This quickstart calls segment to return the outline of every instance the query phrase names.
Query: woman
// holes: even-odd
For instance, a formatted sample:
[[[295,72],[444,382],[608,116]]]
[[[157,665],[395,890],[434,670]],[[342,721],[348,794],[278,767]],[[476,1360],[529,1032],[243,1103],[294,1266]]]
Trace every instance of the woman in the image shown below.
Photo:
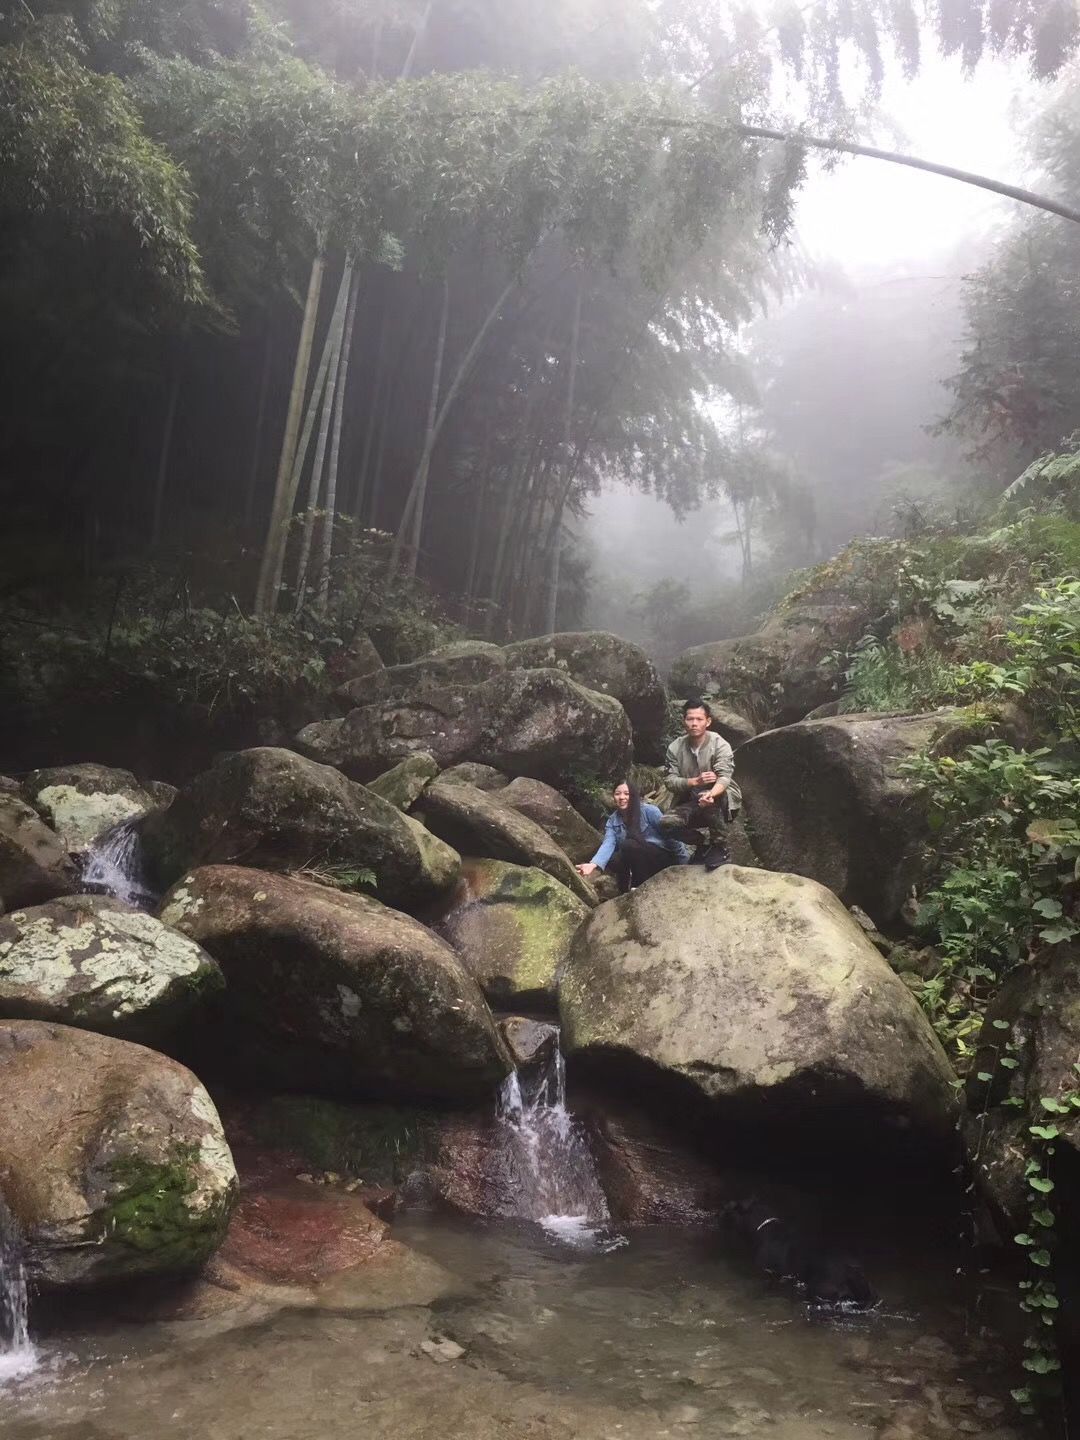
[[[612,795],[616,809],[608,818],[603,842],[591,861],[575,867],[585,878],[599,869],[609,871],[617,878],[620,894],[643,883],[653,875],[673,864],[686,864],[689,858],[688,847],[661,831],[659,823],[663,814],[657,806],[644,802],[636,786],[625,780],[617,784]]]

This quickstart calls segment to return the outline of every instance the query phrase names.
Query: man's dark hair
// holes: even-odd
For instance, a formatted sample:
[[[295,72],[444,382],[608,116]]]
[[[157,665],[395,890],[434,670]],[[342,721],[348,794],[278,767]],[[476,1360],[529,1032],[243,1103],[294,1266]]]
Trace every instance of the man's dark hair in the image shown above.
[[[707,718],[712,719],[712,712],[710,707],[704,699],[698,698],[687,699],[682,708],[682,715],[684,719],[691,710],[699,709],[703,710]]]

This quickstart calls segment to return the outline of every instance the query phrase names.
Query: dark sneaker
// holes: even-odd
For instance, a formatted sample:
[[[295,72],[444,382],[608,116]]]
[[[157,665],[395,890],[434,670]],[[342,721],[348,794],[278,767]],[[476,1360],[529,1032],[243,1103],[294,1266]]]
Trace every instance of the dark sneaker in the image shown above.
[[[723,866],[731,863],[731,857],[726,847],[721,845],[713,845],[705,852],[704,863],[709,871],[713,871]]]

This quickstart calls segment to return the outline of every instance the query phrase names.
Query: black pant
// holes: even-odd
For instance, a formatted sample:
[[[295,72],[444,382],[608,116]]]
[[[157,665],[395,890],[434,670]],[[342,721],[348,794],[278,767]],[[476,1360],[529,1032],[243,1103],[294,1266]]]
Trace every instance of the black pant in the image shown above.
[[[670,852],[635,837],[627,837],[621,844],[607,867],[609,873],[616,878],[620,893],[625,893],[632,886],[641,885],[653,875],[673,864],[676,858]]]

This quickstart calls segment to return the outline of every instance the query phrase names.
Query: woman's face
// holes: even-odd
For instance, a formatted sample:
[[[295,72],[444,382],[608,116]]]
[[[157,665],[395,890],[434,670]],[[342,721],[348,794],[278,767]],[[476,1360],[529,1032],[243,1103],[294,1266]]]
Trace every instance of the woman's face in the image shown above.
[[[617,786],[613,793],[614,802],[618,810],[623,811],[629,808],[630,802],[630,793],[629,788],[625,783]]]

